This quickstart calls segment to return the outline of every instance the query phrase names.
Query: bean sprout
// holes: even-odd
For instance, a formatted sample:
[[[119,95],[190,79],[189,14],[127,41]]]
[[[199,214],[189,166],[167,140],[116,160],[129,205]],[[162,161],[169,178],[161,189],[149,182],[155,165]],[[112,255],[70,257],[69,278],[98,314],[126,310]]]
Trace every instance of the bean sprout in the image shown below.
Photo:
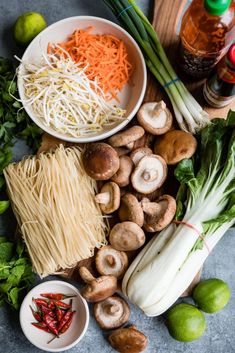
[[[101,131],[105,128],[118,122],[124,120],[125,110],[109,102],[106,102],[106,97],[103,91],[98,85],[96,80],[92,81],[86,76],[85,71],[87,67],[81,67],[81,64],[77,64],[70,58],[58,57],[54,55],[45,55],[44,53],[41,64],[21,62],[22,66],[17,75],[23,80],[26,100],[22,103],[32,107],[35,115],[42,120],[45,126],[52,127],[58,131],[69,135],[75,137],[83,136]]]

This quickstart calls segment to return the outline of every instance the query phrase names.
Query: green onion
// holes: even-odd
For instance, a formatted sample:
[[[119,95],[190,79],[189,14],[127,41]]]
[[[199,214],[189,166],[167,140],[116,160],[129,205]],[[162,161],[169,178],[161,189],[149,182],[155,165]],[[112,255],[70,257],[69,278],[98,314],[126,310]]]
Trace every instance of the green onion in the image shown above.
[[[177,78],[176,74],[170,63],[164,50],[154,29],[139,7],[136,5],[135,0],[104,0],[105,4],[109,7],[125,29],[130,33],[139,45],[144,55],[147,66],[155,77],[164,88],[171,101],[179,127],[183,130],[191,133],[195,133],[202,128],[208,125],[210,121],[207,114],[198,103],[184,85],[179,79],[167,86],[171,81]]]

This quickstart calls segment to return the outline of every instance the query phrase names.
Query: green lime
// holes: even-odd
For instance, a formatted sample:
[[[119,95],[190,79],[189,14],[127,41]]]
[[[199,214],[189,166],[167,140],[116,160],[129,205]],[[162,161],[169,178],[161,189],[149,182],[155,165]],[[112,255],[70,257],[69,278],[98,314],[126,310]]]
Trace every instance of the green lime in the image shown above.
[[[26,45],[43,30],[46,26],[46,22],[42,14],[34,12],[27,12],[20,16],[17,20],[14,26],[14,37],[15,39],[19,44]]]
[[[205,318],[201,311],[194,306],[186,303],[181,303],[183,304],[178,304],[173,307],[168,311],[167,316],[167,324],[168,330],[171,336],[175,339],[179,341],[188,342],[198,339],[204,332],[206,327],[206,323]]]
[[[214,278],[202,281],[196,286],[193,292],[193,298],[195,302],[202,311],[209,313],[213,313],[217,312],[225,307],[229,300],[231,295],[229,287],[225,282],[219,279]]]

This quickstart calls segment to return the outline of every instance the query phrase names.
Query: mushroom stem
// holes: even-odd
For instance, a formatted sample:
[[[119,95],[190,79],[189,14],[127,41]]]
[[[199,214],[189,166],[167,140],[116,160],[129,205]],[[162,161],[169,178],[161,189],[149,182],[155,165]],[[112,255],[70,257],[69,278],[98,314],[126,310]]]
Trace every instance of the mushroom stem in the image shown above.
[[[120,307],[116,304],[110,304],[109,306],[108,304],[106,310],[109,315],[115,315],[115,314],[117,315],[120,311]]]
[[[166,109],[166,105],[162,99],[161,101],[156,103],[153,110],[152,109],[151,116],[154,118],[159,117],[161,115],[162,111]]]
[[[141,205],[143,210],[145,214],[151,218],[156,216],[159,212],[161,208],[156,202],[151,202],[146,198],[145,198],[141,201]]]
[[[155,169],[149,169],[145,170],[142,174],[143,179],[148,182],[150,182],[154,180],[158,177],[158,171]]]
[[[79,268],[79,273],[84,282],[89,284],[90,283],[94,280],[95,280],[95,278],[88,269],[84,266],[83,266]]]
[[[97,203],[104,204],[108,204],[110,201],[111,197],[110,192],[103,192],[105,193],[100,193],[95,196],[95,200]]]
[[[130,150],[132,150],[134,146],[134,142],[131,142],[127,144],[126,147]]]
[[[114,256],[110,255],[107,255],[105,259],[106,259],[106,262],[110,265],[108,266],[114,267],[116,265],[116,261]]]

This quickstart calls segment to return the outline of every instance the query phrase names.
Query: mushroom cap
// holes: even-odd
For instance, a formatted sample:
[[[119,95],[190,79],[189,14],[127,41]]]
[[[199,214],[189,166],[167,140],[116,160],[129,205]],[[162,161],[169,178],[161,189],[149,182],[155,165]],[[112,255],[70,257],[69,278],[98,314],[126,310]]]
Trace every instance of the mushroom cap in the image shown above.
[[[104,184],[99,194],[97,194],[95,198],[96,202],[98,202],[103,213],[108,214],[112,213],[118,209],[120,205],[120,189],[118,185],[116,183],[112,182],[107,182],[109,183]]]
[[[150,148],[146,147],[141,147],[136,149],[131,152],[130,157],[134,164],[137,165],[142,158],[148,155],[149,155],[153,154],[152,150]]]
[[[130,176],[134,165],[130,157],[126,156],[127,155],[123,155],[121,156],[120,157],[120,165],[118,171],[112,176],[112,180],[118,184],[121,187],[127,186],[130,182]]]
[[[160,135],[166,133],[171,128],[173,119],[171,113],[163,101],[159,101],[161,102],[152,102],[144,103],[140,109],[137,114],[137,118],[140,125],[148,132],[154,135]]]
[[[124,274],[128,266],[128,258],[125,252],[122,251],[118,251],[109,245],[101,248],[98,251],[95,259],[97,271],[102,275],[112,275],[118,278],[121,278]]]
[[[111,296],[116,292],[117,288],[117,278],[114,276],[108,275],[110,276],[101,276],[96,279],[94,279],[84,287],[82,288],[81,293],[82,295],[87,301],[92,302],[98,302],[103,300]]]
[[[145,242],[145,234],[144,232],[136,223],[128,221],[126,221],[121,223],[117,223],[112,229],[110,233],[109,238],[110,243],[113,247],[114,248],[121,251],[128,251],[135,250],[141,247]]]
[[[179,130],[172,130],[161,136],[156,140],[154,148],[154,153],[155,153],[163,157],[167,164],[172,165],[176,164],[183,159],[187,158],[191,158],[195,152],[197,147],[197,141],[194,136],[189,133]]]
[[[113,136],[109,138],[108,142],[109,142],[111,146],[116,147],[126,146],[127,145],[132,143],[137,140],[143,136],[145,132],[143,128],[140,126],[134,126],[124,131],[114,135]]]
[[[137,353],[141,352],[146,349],[148,343],[148,339],[147,338],[143,333],[138,330],[137,330],[135,326],[132,326],[128,328],[121,328],[114,331],[108,338],[109,342],[114,349],[121,353]]]
[[[102,329],[112,329],[117,328],[121,326],[129,320],[130,314],[130,310],[129,306],[126,301],[122,298],[118,296],[112,296],[100,302],[99,302],[94,305],[94,315],[96,320]]]
[[[144,222],[144,216],[142,208],[140,203],[139,203],[137,198],[133,195],[129,193],[126,193],[121,199],[121,201],[120,206],[118,211],[119,217],[121,221],[130,221],[135,223],[139,226],[142,227]]]
[[[119,158],[117,152],[109,145],[105,143],[93,143],[88,145],[83,156],[83,162],[84,168],[87,174],[92,178],[96,180],[107,180],[111,178],[115,174],[119,168]]]
[[[139,192],[144,194],[148,194],[161,187],[165,180],[167,175],[167,167],[166,163],[163,158],[157,155],[152,154],[144,157],[140,160],[133,172],[131,178],[132,186]]]
[[[174,198],[172,196],[168,195],[163,195],[158,199],[157,204],[159,207],[158,211],[152,216],[148,216],[148,215],[145,216],[144,229],[149,232],[152,232],[159,231],[165,228],[173,219],[175,215],[176,209],[176,202]]]

